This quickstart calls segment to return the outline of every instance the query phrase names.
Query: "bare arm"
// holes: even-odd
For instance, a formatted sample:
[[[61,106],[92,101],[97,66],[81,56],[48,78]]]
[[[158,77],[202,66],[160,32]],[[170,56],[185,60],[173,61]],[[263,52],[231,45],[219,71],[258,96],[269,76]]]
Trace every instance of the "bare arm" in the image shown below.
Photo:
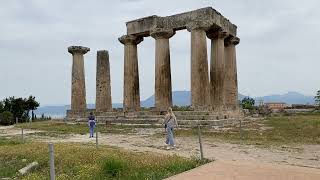
[[[174,122],[176,126],[177,127],[178,127],[178,123],[175,115],[173,115]]]

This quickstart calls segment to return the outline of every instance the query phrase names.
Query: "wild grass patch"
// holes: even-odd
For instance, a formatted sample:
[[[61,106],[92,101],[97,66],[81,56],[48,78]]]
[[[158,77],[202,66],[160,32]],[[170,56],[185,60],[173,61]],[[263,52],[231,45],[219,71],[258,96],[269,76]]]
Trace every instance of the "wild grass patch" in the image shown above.
[[[117,149],[111,148],[107,146],[100,146],[98,150],[92,145],[88,144],[64,143],[55,144],[55,164],[56,175],[57,179],[162,179],[198,166],[204,163],[193,159],[188,159],[176,156],[162,155],[151,153],[135,153]],[[45,143],[31,143],[3,145],[0,149],[0,167],[6,167],[1,169],[0,170],[0,177],[13,177],[15,173],[29,162],[35,161],[39,162],[39,168],[20,179],[48,179],[49,175],[48,152],[48,145]],[[27,162],[22,162],[22,159],[26,159]]]
[[[239,127],[229,127],[228,129],[219,131],[208,128],[202,128],[201,131],[203,137],[207,137],[211,140],[220,140],[225,142],[236,143],[254,144],[263,146],[287,144],[320,144],[320,114],[301,114],[293,116],[285,116],[269,117],[265,120],[260,122],[255,122],[243,125],[241,132]],[[192,129],[176,129],[174,134],[178,137],[192,137],[198,136],[198,128]],[[163,136],[162,134],[157,134],[154,136],[158,137]]]

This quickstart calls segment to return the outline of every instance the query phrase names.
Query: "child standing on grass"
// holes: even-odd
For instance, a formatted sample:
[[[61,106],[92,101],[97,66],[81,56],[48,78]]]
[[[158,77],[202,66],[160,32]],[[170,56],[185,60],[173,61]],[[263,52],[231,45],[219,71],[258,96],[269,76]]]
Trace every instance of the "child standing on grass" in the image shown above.
[[[96,124],[95,117],[92,112],[90,112],[90,116],[87,118],[89,119],[88,123],[90,135],[89,139],[90,137],[91,139],[94,135],[94,131]]]
[[[166,138],[167,150],[171,149],[175,149],[176,147],[174,140],[174,128],[179,126],[178,125],[176,118],[176,117],[172,111],[172,107],[171,109],[169,106],[167,114],[165,116],[164,122],[166,130],[167,135]]]

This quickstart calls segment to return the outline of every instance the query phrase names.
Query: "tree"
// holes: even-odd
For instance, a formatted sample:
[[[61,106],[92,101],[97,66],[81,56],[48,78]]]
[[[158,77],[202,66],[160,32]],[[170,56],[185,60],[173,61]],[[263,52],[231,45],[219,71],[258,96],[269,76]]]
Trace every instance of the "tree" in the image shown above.
[[[2,101],[0,101],[0,112],[1,114],[4,110],[4,106]]]
[[[5,112],[1,112],[0,115],[0,124],[3,125],[12,125],[13,123],[13,115],[12,113],[8,111],[3,111]]]
[[[34,96],[30,95],[28,99],[26,100],[26,104],[28,112],[28,115],[30,110],[31,110],[32,114],[32,120],[34,120],[34,110],[36,110],[39,106],[40,104],[36,101]]]
[[[13,119],[18,118],[19,120],[19,122],[26,122],[27,119],[29,119],[29,112],[32,111],[32,119],[34,119],[34,110],[36,110],[39,106],[40,104],[36,101],[34,96],[30,96],[26,99],[27,98],[15,98],[14,96],[5,99],[2,101],[0,101],[0,113],[6,111],[11,112],[13,116]]]
[[[242,99],[241,104],[243,109],[249,109],[249,110],[253,109],[254,103],[255,105],[255,100],[254,99],[249,97],[244,97],[246,98]]]
[[[318,90],[316,95],[315,98],[314,96],[315,100],[316,105],[320,106],[320,90]]]

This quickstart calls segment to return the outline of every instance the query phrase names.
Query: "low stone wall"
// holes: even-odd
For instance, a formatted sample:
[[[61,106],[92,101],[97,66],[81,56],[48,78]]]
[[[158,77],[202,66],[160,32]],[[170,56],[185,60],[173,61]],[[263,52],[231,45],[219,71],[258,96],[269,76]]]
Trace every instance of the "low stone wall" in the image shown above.
[[[300,113],[307,113],[315,111],[315,109],[284,109],[284,112],[291,114]]]

